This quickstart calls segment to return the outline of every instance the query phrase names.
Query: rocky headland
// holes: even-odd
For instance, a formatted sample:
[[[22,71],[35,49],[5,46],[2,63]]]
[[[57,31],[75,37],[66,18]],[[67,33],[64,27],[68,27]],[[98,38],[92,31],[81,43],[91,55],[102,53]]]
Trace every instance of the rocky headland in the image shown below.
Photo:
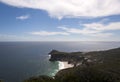
[[[61,70],[53,77],[43,76],[41,76],[26,80],[23,82],[120,82],[120,48],[115,48],[117,49],[113,49],[101,51],[84,52],[61,52],[56,50],[52,50],[49,54],[51,55],[50,61],[52,62],[57,61],[65,61],[69,63],[74,65],[74,67]]]

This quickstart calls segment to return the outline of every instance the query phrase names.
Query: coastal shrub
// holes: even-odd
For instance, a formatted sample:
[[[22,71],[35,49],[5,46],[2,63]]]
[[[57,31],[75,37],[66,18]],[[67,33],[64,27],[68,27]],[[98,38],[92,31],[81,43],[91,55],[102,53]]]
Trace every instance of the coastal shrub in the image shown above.
[[[78,66],[71,68],[61,70],[55,75],[54,80],[52,77],[44,76],[37,77],[31,78],[27,80],[23,81],[26,82],[120,82],[120,48],[116,48],[118,49],[107,50],[109,51],[105,51],[91,52],[85,54],[88,55],[89,55],[93,58],[91,59],[96,59],[100,61],[101,62],[98,62],[94,64],[90,65],[86,65]],[[55,55],[53,59],[54,60],[56,60],[62,57],[63,59],[60,60],[66,60],[63,58],[67,56],[61,55],[63,56],[59,55],[55,56],[57,55]],[[73,57],[67,57],[69,58],[73,60],[74,60]],[[67,54],[65,53],[61,52],[63,53],[61,54]],[[76,53],[71,53],[74,54]]]
[[[58,73],[55,79],[58,81],[56,82],[119,82],[119,81],[116,76],[113,75],[113,74],[106,71],[100,70],[90,67],[85,67],[83,68],[79,68],[71,69],[71,72],[70,70],[68,71],[69,70],[64,70],[63,73],[61,71],[60,74]]]
[[[53,78],[48,76],[40,76],[38,77],[32,77],[24,81],[25,82],[55,82]]]
[[[46,76],[33,77],[29,79],[24,81],[25,82],[120,82],[120,80],[119,76],[115,76],[113,73],[106,71],[98,69],[91,67],[81,67],[83,68],[79,67],[75,67],[77,68],[66,69],[59,71],[54,78],[54,80],[52,77]]]

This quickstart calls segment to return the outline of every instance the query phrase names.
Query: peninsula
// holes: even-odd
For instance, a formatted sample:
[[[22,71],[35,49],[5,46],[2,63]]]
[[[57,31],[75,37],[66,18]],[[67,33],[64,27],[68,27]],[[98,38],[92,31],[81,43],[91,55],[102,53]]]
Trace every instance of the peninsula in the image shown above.
[[[69,63],[74,65],[74,67],[61,70],[53,77],[45,76],[34,77],[24,81],[25,82],[120,82],[120,48],[115,48],[117,49],[113,49],[101,51],[84,52],[61,52],[56,50],[52,50],[49,54],[51,55],[51,58],[49,59],[51,62],[58,61],[65,61]]]

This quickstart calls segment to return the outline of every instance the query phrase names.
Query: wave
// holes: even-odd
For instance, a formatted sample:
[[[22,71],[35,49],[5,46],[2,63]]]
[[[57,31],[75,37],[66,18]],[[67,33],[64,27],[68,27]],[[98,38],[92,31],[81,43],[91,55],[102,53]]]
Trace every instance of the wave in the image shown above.
[[[59,61],[59,70],[69,68],[73,67],[73,65],[72,64],[68,64],[68,62],[63,62]]]

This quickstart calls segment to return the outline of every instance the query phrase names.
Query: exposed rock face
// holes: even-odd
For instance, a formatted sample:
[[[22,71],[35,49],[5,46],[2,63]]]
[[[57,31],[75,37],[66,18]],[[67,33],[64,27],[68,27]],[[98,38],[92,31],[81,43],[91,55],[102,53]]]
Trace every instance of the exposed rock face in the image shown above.
[[[88,52],[84,54],[77,52],[75,53],[79,54],[77,56],[73,53],[69,53],[63,52],[67,54],[64,54],[70,56],[72,55],[73,61],[72,61],[73,63],[75,59],[76,60],[80,61],[79,60],[81,59],[83,64],[82,66],[78,66],[80,65],[73,67],[75,68],[70,68],[62,70],[61,70],[56,74],[55,78],[60,80],[64,80],[60,82],[63,82],[68,81],[69,82],[68,78],[69,80],[70,78],[70,81],[75,82],[86,82],[88,81],[83,81],[86,80],[87,78],[85,80],[85,78],[81,81],[84,76],[85,74],[85,77],[90,77],[88,80],[89,82],[93,82],[94,81],[92,80],[96,80],[94,82],[116,82],[120,82],[120,48],[115,48],[117,49],[113,49],[102,51],[96,51]],[[59,54],[58,59],[61,53],[57,52],[56,55],[51,53],[51,57],[53,55],[55,56]],[[61,56],[59,60],[61,60],[62,57]],[[66,56],[68,59],[69,61],[69,57]],[[76,57],[81,57],[80,58],[80,59],[78,58]],[[75,78],[73,79],[71,80],[71,78]],[[77,62],[75,61],[75,64]],[[91,77],[92,75],[94,77]],[[77,79],[77,81],[74,80]],[[63,58],[64,60],[64,55]],[[75,57],[73,57],[74,55]],[[66,79],[67,76],[67,80]],[[82,78],[80,78],[81,76]]]
[[[62,52],[60,52],[56,50],[52,50],[49,54],[51,54],[51,58],[48,60],[53,61],[67,61],[68,57],[68,53]]]
[[[51,56],[50,61],[66,61],[70,64],[74,64],[76,66],[80,64],[81,63],[88,66],[91,64],[92,65],[93,64],[102,63],[106,64],[104,63],[108,64],[111,63],[112,65],[112,62],[114,66],[115,62],[119,61],[120,59],[119,60],[120,56],[120,48],[116,48],[116,49],[107,50],[103,51],[99,51],[85,52],[87,53],[81,52],[71,52],[71,53],[56,51],[58,50],[53,50],[49,53]]]
[[[77,62],[81,62],[84,58],[82,55],[82,52],[71,52],[73,53],[61,52],[56,50],[52,50],[49,54],[51,54],[51,58],[48,60],[53,61],[65,61],[69,63],[70,64],[74,64],[75,66],[79,63]]]
[[[67,61],[71,59],[75,59],[73,58],[77,59],[75,58],[81,58],[82,56],[82,52],[71,52],[73,53],[62,52],[55,50],[53,50],[49,53],[51,56],[50,60],[53,61],[51,60],[55,61],[53,60],[58,61]]]
[[[75,62],[76,64],[77,60],[79,63],[81,60],[84,65],[80,66],[81,65],[71,68],[69,68],[61,70],[53,77],[55,78],[45,77],[47,76],[42,76],[35,78],[30,79],[25,81],[26,82],[120,82],[120,48],[115,48],[117,49],[113,49],[104,51],[100,51],[88,52],[83,54],[80,52],[67,53],[65,52],[60,52],[56,50],[52,50],[49,54],[51,54],[50,62],[51,61],[67,61],[71,63],[71,62]],[[97,62],[98,60],[98,63],[89,66],[90,62],[91,63]],[[99,62],[100,60],[100,64]],[[102,60],[102,64],[101,62]]]

